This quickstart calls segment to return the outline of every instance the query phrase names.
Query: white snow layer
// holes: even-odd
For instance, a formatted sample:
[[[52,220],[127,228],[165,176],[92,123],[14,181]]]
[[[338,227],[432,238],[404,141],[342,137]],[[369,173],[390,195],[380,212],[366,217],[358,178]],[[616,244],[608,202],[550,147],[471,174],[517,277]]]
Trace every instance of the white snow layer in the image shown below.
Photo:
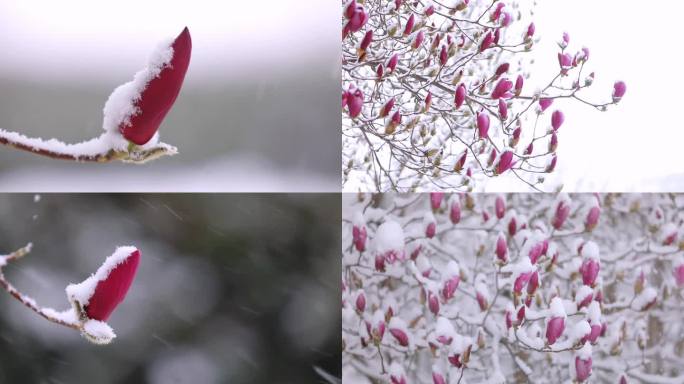
[[[168,40],[159,44],[148,60],[147,66],[135,74],[133,80],[121,85],[114,90],[107,100],[103,109],[104,118],[103,121],[103,129],[108,132],[114,132],[118,133],[118,129],[121,124],[129,125],[131,117],[135,116],[139,111],[135,104],[140,99],[141,95],[151,80],[157,77],[164,68],[169,65],[174,53],[171,46],[172,40]]]
[[[113,340],[116,336],[113,330],[107,323],[96,320],[90,319],[84,323],[82,329],[83,335],[91,341],[97,344],[107,344]]]
[[[405,243],[403,228],[395,221],[389,220],[380,225],[373,240],[374,242],[375,249],[378,253],[382,253],[393,250],[403,250]]]
[[[90,299],[94,293],[97,286],[98,282],[106,280],[112,270],[117,266],[125,261],[138,248],[131,246],[121,246],[123,247],[118,247],[112,255],[108,257],[95,273],[82,282],[77,284],[69,284],[66,288],[66,293],[70,302],[76,301],[82,306],[88,305]]]

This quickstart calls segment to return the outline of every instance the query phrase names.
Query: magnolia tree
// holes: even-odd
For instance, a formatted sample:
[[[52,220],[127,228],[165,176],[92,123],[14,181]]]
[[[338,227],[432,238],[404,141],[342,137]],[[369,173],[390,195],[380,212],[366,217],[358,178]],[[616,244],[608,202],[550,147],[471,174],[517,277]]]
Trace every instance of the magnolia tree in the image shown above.
[[[568,33],[558,41],[557,72],[549,79],[532,78],[530,53],[537,39],[534,23],[515,1],[453,1],[352,0],[343,4],[342,61],[342,130],[343,134],[342,169],[345,188],[351,191],[410,191],[443,189],[467,191],[493,177],[509,172],[534,189],[539,189],[545,175],[554,171],[557,162],[556,151],[565,115],[553,105],[556,99],[570,99],[601,110],[619,102],[627,90],[625,83],[617,81],[611,95],[606,89],[606,102],[595,103],[584,98],[582,91],[591,86],[595,76],[584,68],[591,55],[588,48],[572,49]],[[534,90],[530,83],[544,85]],[[541,57],[545,62],[557,59]]]
[[[105,132],[98,137],[76,144],[68,144],[56,139],[44,140],[40,138],[30,138],[18,133],[0,129],[0,144],[51,158],[84,162],[107,162],[117,160],[132,163],[142,163],[167,155],[177,154],[177,148],[159,141],[158,128],[173,105],[179,93],[189,65],[192,47],[191,37],[187,27],[174,39],[162,42],[151,55],[147,66],[136,74],[133,80],[116,88],[109,97],[103,109],[103,128]]]
[[[343,203],[342,298],[343,380],[350,383],[404,383],[513,382],[557,383],[566,382],[657,383],[684,383],[684,325],[680,319],[684,310],[684,196],[661,195],[525,194],[504,195],[484,194],[423,194],[399,195],[346,195]]]
[[[106,322],[114,310],[124,299],[134,279],[140,260],[140,252],[137,248],[130,246],[118,247],[112,255],[108,257],[95,273],[80,283],[67,285],[65,289],[70,308],[62,311],[58,311],[52,308],[42,307],[31,297],[21,292],[10,283],[3,274],[2,268],[11,262],[15,262],[31,251],[31,244],[7,255],[0,255],[0,286],[21,303],[50,322],[77,330],[88,340],[96,344],[109,344],[116,336],[112,329]]]

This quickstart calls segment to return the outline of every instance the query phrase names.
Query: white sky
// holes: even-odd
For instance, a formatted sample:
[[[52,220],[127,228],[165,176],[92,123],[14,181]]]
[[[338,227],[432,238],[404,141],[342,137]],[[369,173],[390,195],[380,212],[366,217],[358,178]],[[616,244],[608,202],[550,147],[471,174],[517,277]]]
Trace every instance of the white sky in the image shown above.
[[[176,36],[187,24],[193,37],[193,78],[243,77],[245,70],[254,73],[258,70],[276,71],[325,53],[334,58],[339,49],[338,8],[326,1],[314,0],[283,1],[275,0],[263,0],[256,2],[228,0],[224,1],[194,0],[119,0],[110,2],[83,0],[32,0],[24,1],[0,0],[0,50],[3,54],[0,63],[0,75],[7,76],[30,73],[31,78],[46,81],[61,78],[96,78],[113,73],[132,73],[144,64],[151,50],[163,38]]]
[[[569,33],[573,50],[585,45],[592,50],[587,69],[596,71],[596,80],[586,98],[598,101],[610,99],[614,80],[624,80],[627,85],[627,94],[618,106],[602,113],[577,103],[555,103],[565,111],[566,121],[560,131],[559,160],[556,180],[561,179],[567,190],[649,191],[675,187],[684,190],[684,166],[681,149],[684,133],[679,114],[681,106],[679,94],[683,86],[680,54],[676,44],[684,3],[659,0],[647,2],[608,0],[548,0],[538,2],[535,20],[537,32],[544,38],[536,53],[537,63],[555,71],[558,67],[555,44],[564,30]],[[673,180],[672,175],[678,176],[682,181]]]

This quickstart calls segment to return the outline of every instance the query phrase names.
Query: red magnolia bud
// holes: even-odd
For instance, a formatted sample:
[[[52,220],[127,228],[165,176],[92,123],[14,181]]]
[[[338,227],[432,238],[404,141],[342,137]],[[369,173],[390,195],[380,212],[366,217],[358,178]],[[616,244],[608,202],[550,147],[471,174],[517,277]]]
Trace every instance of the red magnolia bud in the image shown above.
[[[519,96],[521,93],[523,87],[524,81],[524,79],[522,75],[518,75],[517,79],[516,80],[514,88],[515,90],[515,96]]]
[[[502,263],[506,263],[508,259],[508,253],[507,244],[505,239],[502,233],[500,233],[497,239],[496,247],[496,251],[495,252],[497,257]]]
[[[508,108],[507,104],[502,97],[501,99],[500,97],[498,105],[499,115],[502,120],[506,120],[508,116]]]
[[[454,171],[458,173],[460,173],[464,166],[466,161],[467,155],[467,148],[463,153],[459,159],[456,163],[454,167]]]
[[[428,306],[431,312],[436,316],[439,314],[440,306],[438,296],[432,292],[428,292]]]
[[[480,139],[484,139],[488,137],[488,131],[490,122],[488,113],[483,111],[483,112],[478,113],[477,118],[477,124],[479,137]]]
[[[435,10],[434,5],[430,4],[425,10],[425,16],[429,17],[430,16],[435,13],[434,12]]]
[[[424,33],[421,29],[415,36],[413,40],[412,47],[414,49],[418,49],[424,40]]]
[[[552,117],[552,126],[554,131],[557,131],[563,123],[564,121],[564,117],[563,113],[559,110],[557,110],[553,112]]]
[[[118,128],[119,132],[128,140],[139,145],[145,144],[154,136],[165,117],[173,105],[180,91],[190,60],[192,45],[189,31],[187,26],[176,38],[171,45],[168,57],[164,57],[164,51],[156,56],[146,70],[142,72],[142,76],[137,75],[134,80],[119,87],[112,93],[105,106],[105,125]],[[122,113],[122,104],[126,107]]]
[[[390,98],[381,109],[380,112],[380,117],[384,117],[388,116],[390,111],[391,111],[394,106],[395,102],[394,98]]]
[[[486,35],[484,37],[482,42],[481,43],[479,50],[481,52],[489,48],[491,45],[493,41],[493,37],[491,31],[488,31]]]
[[[355,302],[356,308],[358,312],[364,312],[366,306],[366,302],[365,295],[363,290],[360,290],[358,294]]]
[[[600,208],[597,206],[593,206],[589,211],[586,218],[585,223],[585,228],[588,232],[589,231],[593,230],[596,226],[598,222],[600,214]]]
[[[551,106],[553,102],[553,99],[547,98],[540,98],[539,101],[539,105],[542,113],[543,112],[544,112],[547,108]]]
[[[528,26],[525,37],[526,39],[530,39],[534,36],[535,30],[535,25],[533,22]]]
[[[558,59],[561,71],[561,74],[566,75],[571,67],[573,66],[573,59],[571,55],[567,53],[558,53]]]
[[[512,216],[508,224],[508,230],[509,236],[514,237],[517,232],[517,223],[515,215],[513,218]]]
[[[383,77],[384,72],[384,68],[383,64],[379,64],[377,68],[376,69],[376,74],[379,80],[380,79]]]
[[[505,150],[501,155],[499,161],[499,163],[496,168],[496,174],[501,174],[505,172],[511,168],[513,164],[512,165],[513,156],[513,152],[509,150]]]
[[[394,72],[395,69],[398,62],[398,54],[395,53],[395,54],[391,56],[389,60],[387,61],[387,65],[386,65],[389,72]]]
[[[534,147],[533,142],[530,142],[526,148],[524,152],[524,155],[531,155],[533,151]]]
[[[446,384],[446,381],[443,375],[437,372],[434,372],[433,370],[432,376],[433,380],[433,384]]]
[[[361,226],[361,227],[354,225],[352,229],[353,241],[355,247],[357,251],[361,252],[365,251],[365,247],[367,236],[367,231],[365,226]]]
[[[507,78],[502,78],[496,85],[491,95],[491,99],[508,98],[513,96],[510,91],[513,87],[513,83]]]
[[[539,286],[539,276],[538,271],[534,271],[531,275],[527,286],[527,291],[528,295],[533,296]]]
[[[586,258],[581,265],[579,271],[582,276],[583,282],[586,286],[593,286],[597,278],[600,269],[600,265],[598,259],[590,258]]]
[[[453,224],[457,224],[460,220],[461,216],[461,210],[460,203],[458,199],[454,199],[451,206],[450,213],[450,219]]]
[[[505,6],[505,3],[501,2],[499,2],[496,7],[494,11],[491,13],[490,17],[490,21],[494,22],[494,21],[498,20],[501,15],[502,10]]]
[[[415,15],[413,14],[412,13],[409,17],[404,30],[404,33],[403,33],[405,36],[410,34],[411,33],[412,33],[415,23]]]
[[[674,268],[673,273],[676,283],[678,287],[683,287],[684,285],[684,263],[679,265],[678,265]]]
[[[390,328],[389,330],[391,334],[399,344],[399,345],[404,346],[408,346],[408,336],[402,329],[394,328]]]
[[[502,196],[501,197],[500,195],[496,197],[495,204],[495,213],[498,219],[502,219],[503,218],[505,214],[506,208],[505,202]]]
[[[134,246],[118,247],[113,254],[109,256],[96,272],[87,279],[78,284],[67,285],[66,292],[70,302],[76,307],[80,307],[89,319],[101,321],[106,321],[114,310],[124,299],[134,279],[140,259],[140,252]]]
[[[366,50],[372,41],[373,36],[373,32],[372,30],[368,30],[364,36],[360,44],[359,48],[362,50]]]
[[[555,132],[552,135],[550,140],[548,150],[549,148],[549,152],[555,152],[557,148],[558,144],[558,138]]]
[[[439,56],[440,62],[440,63],[443,67],[447,62],[448,57],[447,52],[447,50],[445,45],[442,45]]]
[[[432,95],[431,92],[428,91],[428,93],[425,99],[425,112],[428,112],[430,108],[432,99]]]
[[[521,133],[521,129],[522,128],[518,127],[513,131],[513,133],[512,137],[510,141],[510,145],[511,147],[515,147],[518,143],[520,138]]]
[[[350,117],[355,118],[360,114],[362,109],[363,103],[363,92],[359,89],[355,87],[354,88],[350,87],[349,91],[348,102],[348,110]]]
[[[444,192],[433,192],[431,193],[430,194],[430,201],[432,210],[434,211],[438,210],[441,205],[444,196]]]
[[[360,5],[357,5],[352,15],[346,25],[350,33],[351,32],[356,32],[362,28],[368,20],[368,16],[365,11],[364,7]]]
[[[549,173],[553,172],[557,163],[557,156],[555,155],[554,154],[550,162],[545,171],[548,173]]]
[[[455,104],[457,110],[461,107],[465,100],[466,94],[466,89],[464,85],[460,84],[457,88],[455,94]]]
[[[615,103],[619,102],[626,92],[626,85],[623,81],[619,81],[614,84],[614,88],[612,96],[613,100]]]
[[[504,63],[500,65],[499,65],[496,70],[495,75],[497,78],[508,71],[510,67],[509,63]]]
[[[565,326],[565,321],[564,317],[554,317],[547,323],[546,336],[548,345],[553,345],[562,334],[564,330]]]
[[[560,200],[557,205],[554,217],[552,221],[552,225],[557,230],[561,228],[569,215],[570,211],[570,206],[566,200]]]
[[[496,148],[492,148],[492,149],[490,152],[490,154],[487,161],[487,165],[488,167],[492,166],[498,155],[498,153],[496,150]]]
[[[575,361],[575,365],[577,382],[582,383],[588,379],[592,372],[592,364],[591,349],[589,349],[589,353],[587,357],[576,356]]]
[[[356,0],[351,0],[347,5],[345,8],[345,16],[348,20],[349,19],[353,16],[356,11],[356,9],[357,5]]]

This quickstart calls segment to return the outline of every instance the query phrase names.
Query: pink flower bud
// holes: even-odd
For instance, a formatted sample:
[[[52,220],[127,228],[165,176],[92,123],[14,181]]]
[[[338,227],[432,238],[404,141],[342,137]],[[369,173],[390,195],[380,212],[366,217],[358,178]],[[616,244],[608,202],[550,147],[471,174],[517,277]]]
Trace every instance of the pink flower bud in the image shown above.
[[[431,222],[426,226],[425,233],[426,237],[431,239],[432,238],[435,236],[436,230],[436,224],[435,222]]]
[[[360,49],[362,50],[366,50],[369,46],[372,41],[373,34],[372,30],[368,30],[364,36],[360,44]]]
[[[553,102],[553,99],[549,98],[540,98],[539,100],[539,104],[541,111],[542,112],[543,112],[551,106]]]
[[[508,253],[507,244],[503,234],[499,234],[496,244],[496,248],[495,252],[497,257],[502,263],[506,263],[508,260]]]
[[[379,254],[375,256],[375,270],[379,272],[385,272],[385,258],[383,255]]]
[[[530,142],[526,148],[524,152],[524,155],[530,155],[532,154],[534,149],[534,145],[533,142]]]
[[[460,84],[457,88],[455,94],[455,103],[456,109],[459,109],[463,104],[465,100],[466,94],[466,89],[464,85]]]
[[[439,56],[440,62],[440,63],[442,66],[446,65],[448,58],[447,50],[445,45],[442,45]]]
[[[552,220],[553,227],[557,230],[561,228],[569,215],[570,211],[570,207],[565,200],[561,200],[557,205],[554,217]]]
[[[173,50],[173,54],[170,60],[162,65],[158,74],[146,82],[138,95],[134,100],[133,107],[134,112],[114,123],[118,125],[119,132],[129,141],[138,145],[143,145],[150,141],[158,130],[165,117],[172,107],[179,94],[190,62],[192,47],[191,37],[187,26],[175,39],[170,46]]]
[[[349,20],[347,24],[348,28],[351,33],[356,32],[362,28],[368,20],[368,16],[365,11],[364,7],[358,4],[355,10]]]
[[[590,286],[594,285],[598,275],[600,269],[600,265],[599,261],[593,258],[585,258],[582,263],[580,267],[579,271],[582,276],[583,281],[584,285]]]
[[[415,22],[415,15],[413,14],[411,14],[408,19],[403,33],[405,36],[410,34],[413,30]]]
[[[384,68],[383,64],[379,64],[376,69],[376,74],[378,78],[379,79],[381,79],[383,77],[384,73]]]
[[[457,224],[460,222],[461,214],[461,210],[460,203],[458,199],[454,199],[451,206],[450,213],[450,219],[453,224]]]
[[[395,6],[395,10],[399,10],[400,7],[402,3],[402,0],[394,0]]]
[[[444,376],[437,372],[432,371],[433,384],[446,384],[446,380],[445,380]]]
[[[501,155],[499,160],[499,164],[497,166],[495,172],[497,175],[505,172],[510,169],[511,169],[512,166],[513,154],[514,153],[509,150],[505,150]]]
[[[477,125],[479,137],[480,139],[484,139],[488,137],[488,131],[490,123],[490,121],[489,116],[487,112],[483,111],[484,112],[479,112],[477,116]]]
[[[395,69],[397,65],[398,61],[399,58],[397,53],[394,53],[387,62],[387,65],[386,65],[389,72],[394,72]]]
[[[487,161],[487,166],[489,166],[493,165],[498,155],[496,148],[492,148],[492,149],[490,152],[490,154]]]
[[[531,247],[528,253],[528,256],[532,264],[536,264],[539,258],[543,253],[544,246],[545,242],[539,242]]]
[[[524,79],[522,75],[518,75],[518,76],[516,79],[515,85],[514,88],[515,92],[515,96],[519,96],[521,94],[524,82]]]
[[[564,121],[564,116],[562,112],[563,111],[557,110],[553,112],[552,117],[552,126],[554,131],[557,131],[563,123]]]
[[[481,43],[479,50],[481,52],[489,48],[491,45],[493,41],[493,36],[491,32],[492,31],[488,31],[486,35],[484,37]]]
[[[434,5],[430,4],[425,10],[424,14],[428,17],[432,15],[432,13],[433,15],[435,10]]]
[[[453,276],[445,281],[444,284],[442,291],[442,295],[444,298],[444,300],[448,300],[452,298],[458,286],[460,281],[460,277],[458,276]]]
[[[421,29],[416,35],[413,41],[412,47],[414,48],[412,49],[418,49],[423,42],[424,40],[424,33]]]
[[[504,12],[503,15],[503,17],[501,21],[501,25],[502,27],[506,27],[510,25],[512,18],[511,14],[508,12]]]
[[[438,210],[441,205],[444,196],[444,192],[431,192],[430,195],[430,201],[432,210],[434,211]]]
[[[502,219],[503,218],[505,214],[506,208],[505,202],[502,196],[501,197],[500,195],[496,197],[495,204],[495,213],[498,219]]]
[[[586,288],[578,291],[576,294],[575,302],[577,303],[577,308],[579,309],[583,307],[586,307],[592,302],[593,298],[593,291],[589,290],[585,290]],[[582,295],[582,297],[578,297],[578,295]]]
[[[483,223],[486,223],[489,219],[489,213],[487,211],[483,211],[482,213]]]
[[[683,287],[684,285],[684,263],[682,263],[674,268],[673,272],[677,286],[679,287]]]
[[[558,53],[558,57],[559,65],[561,69],[561,74],[566,75],[573,64],[573,59],[571,55],[567,53],[561,54],[563,53]]]
[[[348,98],[348,109],[350,117],[355,118],[361,113],[362,108],[364,100],[363,99],[364,96],[362,91],[356,87],[353,91],[350,88],[350,95]]]
[[[516,316],[516,325],[521,325],[524,321],[525,320],[526,308],[523,304],[518,310]]]
[[[552,157],[550,162],[547,167],[545,171],[548,173],[550,173],[554,171],[557,163],[557,156],[554,154]]]
[[[513,131],[513,133],[512,137],[510,141],[510,145],[511,147],[515,147],[518,143],[520,138],[521,132],[521,128],[519,127]]]
[[[555,152],[557,148],[558,144],[558,138],[555,132],[553,132],[551,137],[548,148],[549,152]]]
[[[528,283],[532,275],[532,272],[524,272],[526,273],[521,273],[515,278],[513,286],[513,290],[516,295],[520,295],[521,294],[523,289]]]
[[[626,84],[622,81],[618,81],[614,83],[614,88],[612,96],[613,100],[615,103],[619,102],[626,92]]]
[[[364,312],[366,304],[366,302],[365,295],[363,291],[360,291],[357,296],[355,303],[357,311],[360,312]]]
[[[392,335],[399,344],[400,345],[405,347],[408,346],[408,335],[402,330],[398,328],[390,328],[389,330],[391,335]]]
[[[498,2],[496,6],[494,11],[490,14],[490,21],[494,22],[500,18],[501,14],[502,11],[505,6],[505,3],[501,2]]]
[[[591,356],[585,359],[581,359],[578,355],[575,359],[576,378],[579,383],[583,382],[588,379],[592,372],[592,360]]]
[[[593,230],[596,226],[598,222],[600,214],[600,208],[597,206],[593,206],[589,211],[586,217],[585,224],[585,230],[589,231]]]
[[[430,108],[432,100],[432,96],[431,92],[428,91],[428,92],[425,99],[425,112],[428,112]]]
[[[506,328],[509,329],[512,327],[512,315],[510,311],[506,309],[505,314],[505,320]]]
[[[356,0],[351,0],[347,5],[345,8],[345,12],[344,13],[346,18],[349,19],[353,16],[356,11],[357,5]]]
[[[504,63],[500,65],[499,65],[496,70],[495,73],[495,78],[497,78],[508,71],[510,67],[509,63]]]
[[[509,98],[514,95],[509,91],[513,88],[513,84],[508,78],[503,78],[498,81],[491,95],[491,99]]]
[[[461,156],[454,166],[454,170],[456,173],[460,173],[464,166],[466,161],[467,155],[467,149],[466,149]]]
[[[429,292],[428,297],[428,306],[430,311],[436,316],[439,314],[440,306],[439,300],[437,296],[433,292]]]
[[[488,309],[489,305],[487,298],[481,293],[480,292],[476,292],[476,299],[481,310],[481,311],[485,311]]]
[[[394,98],[390,98],[381,109],[380,112],[380,117],[384,117],[388,116],[390,112],[394,106],[395,102]]]
[[[529,283],[528,281],[527,287],[527,291],[528,295],[533,296],[539,286],[539,276],[538,271],[534,271],[530,276]]]
[[[559,43],[559,47],[560,45],[561,49],[565,49],[568,45],[570,40],[569,34],[566,32],[564,32],[562,36],[562,40]]]
[[[565,319],[562,317],[553,317],[547,324],[546,332],[546,336],[548,345],[553,345],[562,334],[564,330],[565,326]]]
[[[583,336],[582,342],[586,343],[587,341],[591,343],[592,344],[596,343],[596,342],[601,334],[602,328],[603,328],[601,324],[594,324],[592,325],[591,326],[591,330],[589,334],[584,337]]]
[[[367,231],[365,226],[359,227],[355,225],[352,229],[353,241],[355,247],[357,251],[361,252],[365,251],[365,247],[367,236]]]
[[[535,25],[532,21],[532,23],[530,23],[527,29],[525,37],[527,38],[525,39],[530,39],[534,36],[535,32]]]

